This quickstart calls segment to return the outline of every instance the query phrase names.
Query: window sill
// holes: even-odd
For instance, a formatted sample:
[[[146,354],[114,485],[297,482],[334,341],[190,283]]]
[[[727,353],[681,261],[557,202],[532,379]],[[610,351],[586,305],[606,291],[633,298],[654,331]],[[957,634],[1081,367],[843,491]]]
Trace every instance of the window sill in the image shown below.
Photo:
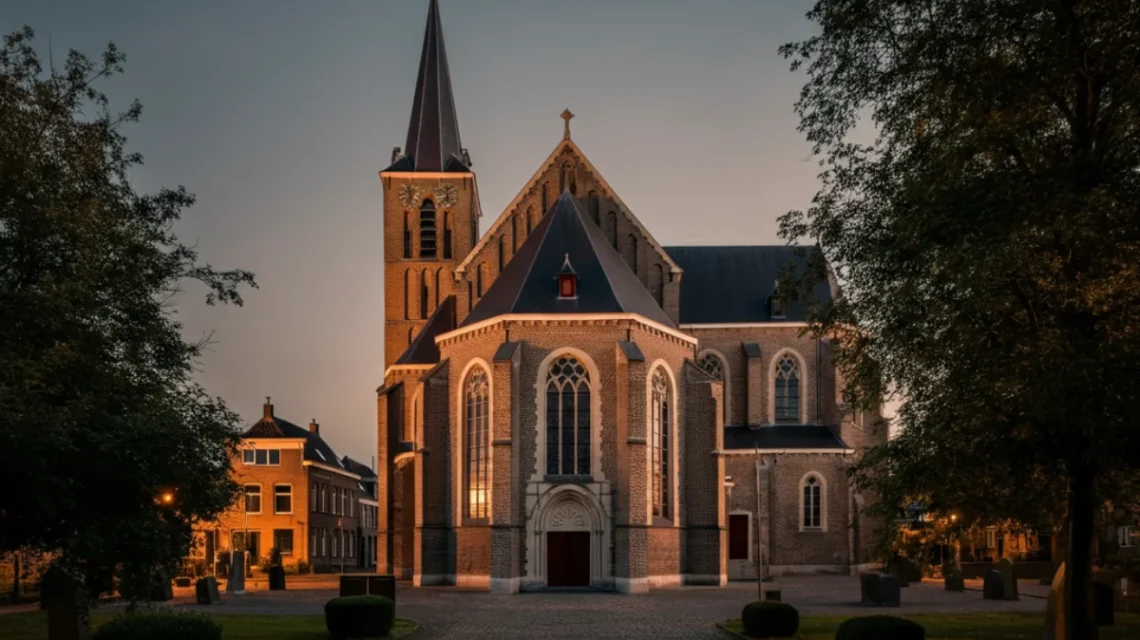
[[[584,484],[594,482],[593,476],[589,474],[548,475],[544,475],[544,482],[552,484]]]

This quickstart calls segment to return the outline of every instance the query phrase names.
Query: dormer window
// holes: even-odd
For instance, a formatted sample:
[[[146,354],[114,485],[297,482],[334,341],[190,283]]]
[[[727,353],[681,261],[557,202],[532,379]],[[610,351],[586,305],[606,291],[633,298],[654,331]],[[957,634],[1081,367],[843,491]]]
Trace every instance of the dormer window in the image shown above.
[[[769,305],[770,317],[774,319],[779,318],[784,318],[785,316],[784,310],[779,297],[778,282],[777,282],[768,300]]]
[[[565,254],[564,263],[560,272],[557,277],[558,283],[558,299],[571,299],[577,297],[577,275],[570,264],[568,254]]]

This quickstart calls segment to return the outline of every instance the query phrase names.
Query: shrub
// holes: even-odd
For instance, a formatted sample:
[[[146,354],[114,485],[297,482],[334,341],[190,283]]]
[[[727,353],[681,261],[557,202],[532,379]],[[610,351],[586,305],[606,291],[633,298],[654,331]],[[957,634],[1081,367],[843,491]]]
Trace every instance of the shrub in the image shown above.
[[[222,626],[204,614],[146,611],[119,615],[101,625],[93,635],[92,640],[152,640],[161,638],[163,640],[222,640]]]
[[[376,596],[349,596],[336,598],[327,602],[325,606],[326,627],[332,639],[385,637],[393,625],[395,614],[395,606],[393,601],[387,598]]]
[[[746,632],[753,637],[762,638],[780,638],[796,636],[800,622],[798,612],[793,606],[780,602],[767,601],[765,602],[752,602],[745,606],[741,618],[742,624]]]
[[[925,629],[918,623],[898,617],[883,615],[875,615],[848,619],[842,623],[836,633],[835,640],[925,640]]]

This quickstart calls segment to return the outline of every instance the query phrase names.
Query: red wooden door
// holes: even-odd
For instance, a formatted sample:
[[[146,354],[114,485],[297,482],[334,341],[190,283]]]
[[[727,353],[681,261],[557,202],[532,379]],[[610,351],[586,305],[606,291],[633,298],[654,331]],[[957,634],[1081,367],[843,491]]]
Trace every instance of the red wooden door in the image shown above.
[[[749,519],[748,515],[742,514],[730,514],[729,519],[729,560],[746,560],[749,556]]]
[[[590,586],[590,532],[547,532],[547,581],[549,586]]]

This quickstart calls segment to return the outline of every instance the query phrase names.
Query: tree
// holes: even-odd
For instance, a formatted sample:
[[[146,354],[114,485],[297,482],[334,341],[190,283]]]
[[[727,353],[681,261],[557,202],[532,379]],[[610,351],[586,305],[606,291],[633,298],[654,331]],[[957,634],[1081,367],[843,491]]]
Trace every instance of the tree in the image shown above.
[[[801,128],[823,164],[820,190],[807,211],[787,213],[780,222],[784,239],[816,239],[844,288],[842,297],[813,311],[813,329],[836,337],[838,366],[850,384],[848,399],[858,406],[873,406],[889,386],[906,399],[899,418],[903,436],[879,457],[880,467],[905,476],[918,492],[935,492],[940,484],[978,503],[979,479],[988,480],[1009,506],[1058,486],[1071,523],[1069,539],[1069,639],[1088,638],[1087,598],[1098,487],[1114,474],[1133,474],[1140,461],[1136,424],[1140,373],[1140,98],[1140,6],[1115,0],[818,0],[807,16],[821,28],[817,35],[780,48],[808,77],[796,106]],[[791,277],[781,290],[797,294],[826,275],[817,263],[806,277]],[[868,118],[875,130],[872,142],[858,142],[857,123]]]
[[[30,547],[56,556],[58,566],[83,584],[91,598],[110,589],[115,578],[127,586],[143,584],[157,570],[169,575],[190,547],[192,522],[213,517],[232,503],[237,488],[229,478],[230,456],[236,446],[239,418],[193,382],[194,366],[204,345],[185,342],[171,303],[190,280],[206,286],[206,303],[240,303],[239,286],[255,284],[250,272],[218,270],[199,263],[195,249],[181,244],[171,228],[194,199],[182,188],[141,195],[131,187],[127,171],[143,159],[126,151],[122,125],[136,121],[142,111],[137,103],[114,115],[95,83],[122,71],[123,55],[111,44],[98,63],[72,50],[61,68],[44,71],[33,47],[33,31],[28,27],[6,37],[0,50],[0,325],[0,475],[0,552]]]

